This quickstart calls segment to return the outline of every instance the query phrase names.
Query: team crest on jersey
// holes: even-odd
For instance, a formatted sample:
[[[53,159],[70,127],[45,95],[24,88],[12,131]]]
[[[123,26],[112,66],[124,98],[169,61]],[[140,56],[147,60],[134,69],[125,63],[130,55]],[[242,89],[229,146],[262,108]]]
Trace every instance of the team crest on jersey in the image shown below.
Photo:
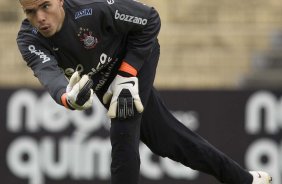
[[[80,40],[83,44],[86,49],[91,49],[95,48],[98,43],[98,41],[97,37],[94,36],[92,31],[87,28],[84,28],[80,27],[79,32],[77,35],[78,36]]]

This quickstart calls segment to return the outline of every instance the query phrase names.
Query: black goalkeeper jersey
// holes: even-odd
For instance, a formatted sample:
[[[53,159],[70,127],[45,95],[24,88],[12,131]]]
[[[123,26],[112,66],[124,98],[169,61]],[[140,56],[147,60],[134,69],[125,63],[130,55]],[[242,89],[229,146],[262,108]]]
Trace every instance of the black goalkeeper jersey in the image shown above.
[[[60,31],[50,38],[45,38],[26,19],[22,23],[17,39],[18,46],[21,53],[28,66],[33,70],[34,74],[48,91],[57,103],[61,104],[61,96],[65,91],[68,81],[67,79],[73,74],[75,70],[79,70],[84,74],[91,74],[94,82],[93,90],[97,92],[102,88],[116,75],[119,66],[123,60],[132,66],[138,71],[146,61],[157,42],[157,36],[160,29],[160,21],[159,16],[155,9],[134,0],[64,0],[65,19],[63,25]]]

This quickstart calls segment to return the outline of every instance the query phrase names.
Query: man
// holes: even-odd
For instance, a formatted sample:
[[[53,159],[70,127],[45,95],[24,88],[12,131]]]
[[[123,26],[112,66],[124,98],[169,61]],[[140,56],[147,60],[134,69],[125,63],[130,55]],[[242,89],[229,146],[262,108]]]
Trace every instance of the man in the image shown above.
[[[163,157],[167,157],[192,168],[212,175],[222,182],[232,184],[267,184],[271,183],[271,177],[266,172],[247,172],[236,163],[219,151],[198,135],[188,129],[175,119],[163,103],[157,92],[152,86],[159,57],[159,46],[157,38],[160,28],[160,18],[155,9],[134,0],[19,0],[27,17],[23,22],[17,38],[18,47],[24,59],[35,75],[57,103],[73,110],[83,110],[91,107],[93,103],[94,92],[108,110],[108,114],[111,119],[110,137],[112,146],[111,184],[138,184],[140,162],[139,153],[139,140],[143,141],[153,152]]]

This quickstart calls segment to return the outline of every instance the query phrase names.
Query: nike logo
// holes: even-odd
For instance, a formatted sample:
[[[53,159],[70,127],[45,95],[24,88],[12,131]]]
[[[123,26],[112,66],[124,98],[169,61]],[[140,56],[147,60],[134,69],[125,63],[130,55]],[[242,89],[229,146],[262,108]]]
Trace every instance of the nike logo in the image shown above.
[[[53,47],[53,51],[58,51],[60,49],[57,47]]]
[[[256,173],[260,176],[257,178],[261,178],[261,177],[260,173]]]
[[[132,84],[134,87],[135,83],[134,81],[129,81],[127,82],[126,82],[118,84],[118,85],[125,84]]]

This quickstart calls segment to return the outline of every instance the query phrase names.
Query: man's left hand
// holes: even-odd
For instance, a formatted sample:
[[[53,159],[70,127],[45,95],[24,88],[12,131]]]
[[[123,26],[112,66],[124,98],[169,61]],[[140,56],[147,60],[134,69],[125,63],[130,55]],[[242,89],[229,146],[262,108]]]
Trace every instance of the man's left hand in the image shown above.
[[[117,75],[109,87],[106,93],[104,94],[103,99],[103,103],[106,104],[110,102],[110,104],[108,112],[108,117],[113,118],[126,119],[134,117],[134,113],[136,108],[137,112],[142,113],[144,109],[141,100],[139,96],[138,82],[138,78],[136,77],[123,77],[119,75]]]

